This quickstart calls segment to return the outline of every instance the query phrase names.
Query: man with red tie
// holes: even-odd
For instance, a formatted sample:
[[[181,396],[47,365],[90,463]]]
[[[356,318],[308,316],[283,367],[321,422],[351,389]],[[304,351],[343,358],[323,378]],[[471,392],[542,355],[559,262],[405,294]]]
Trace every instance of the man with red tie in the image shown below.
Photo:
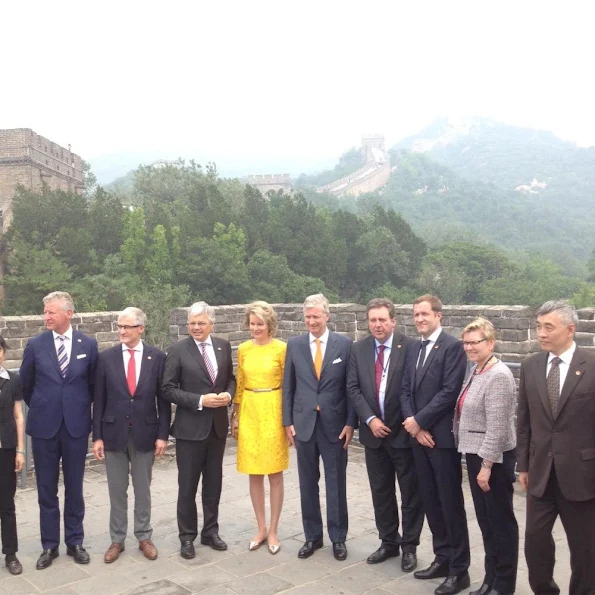
[[[162,382],[165,354],[157,348],[146,345],[141,339],[146,323],[146,315],[138,308],[130,307],[122,311],[118,319],[118,333],[121,344],[100,353],[95,384],[93,426],[93,451],[97,460],[105,460],[110,500],[110,528],[111,544],[103,557],[106,564],[114,562],[124,550],[127,531],[127,493],[130,473],[135,493],[134,519],[134,532],[144,556],[150,560],[157,559],[158,552],[152,540],[150,488],[154,458],[163,454],[166,448],[171,417],[171,404],[162,398]]]

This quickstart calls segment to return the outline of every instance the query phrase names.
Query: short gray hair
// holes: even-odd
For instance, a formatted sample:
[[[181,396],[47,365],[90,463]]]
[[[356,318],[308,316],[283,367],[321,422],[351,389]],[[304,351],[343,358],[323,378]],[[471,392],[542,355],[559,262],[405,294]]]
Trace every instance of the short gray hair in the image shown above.
[[[215,312],[214,308],[210,306],[204,301],[200,301],[192,304],[189,309],[188,314],[188,320],[190,317],[199,315],[206,314],[210,322],[214,324],[215,322]]]
[[[308,296],[305,300],[303,304],[303,309],[305,310],[309,308],[318,308],[322,309],[325,314],[329,314],[330,312],[328,299],[321,293]]]
[[[131,317],[136,325],[146,326],[147,319],[146,315],[143,311],[138,308],[134,307],[127,307],[122,311],[121,311],[118,317],[118,320],[125,317]]]
[[[43,298],[44,306],[51,302],[58,301],[62,302],[62,309],[65,311],[70,310],[74,311],[74,303],[72,298],[70,294],[66,292],[56,291],[50,293]]]
[[[544,303],[537,311],[537,317],[538,317],[553,313],[557,313],[562,321],[569,326],[578,324],[578,316],[574,307],[565,301],[559,300],[551,300]]]

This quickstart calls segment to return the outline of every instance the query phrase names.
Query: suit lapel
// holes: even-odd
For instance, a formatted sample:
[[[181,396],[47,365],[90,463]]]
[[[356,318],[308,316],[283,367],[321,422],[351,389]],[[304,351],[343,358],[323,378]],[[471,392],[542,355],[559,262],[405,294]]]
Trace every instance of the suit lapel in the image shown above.
[[[216,381],[222,372],[222,368],[224,367],[223,357],[223,351],[220,344],[218,339],[211,337],[215,354],[217,365],[217,372]]]
[[[62,378],[62,375],[58,361],[56,349],[52,331],[47,331],[43,338],[43,342],[46,349],[50,358],[53,363],[60,378]]]
[[[437,351],[441,348],[441,344],[444,330],[443,332],[442,330],[435,344],[431,348],[429,353],[426,353],[425,361],[421,369],[416,369],[416,388],[418,387],[436,354]],[[418,343],[418,355],[419,353],[419,349],[421,348],[420,343]]]
[[[142,388],[143,383],[146,383],[147,379],[151,376],[154,363],[154,355],[152,347],[148,346],[143,343],[143,349],[140,373],[139,378],[136,389],[135,394],[139,393]]]
[[[385,397],[391,394],[390,390],[391,383],[394,377],[395,371],[400,358],[402,355],[402,351],[403,347],[402,342],[402,337],[395,334],[393,334],[393,338],[390,353],[390,362],[388,371],[387,384],[387,388]]]
[[[303,335],[300,342],[299,349],[306,363],[309,367],[314,377],[317,381],[314,366],[314,364],[310,347],[309,337],[310,337],[309,333]]]
[[[321,379],[323,375],[326,368],[331,364],[328,363],[334,361],[337,352],[337,338],[334,334],[329,332],[328,343],[325,352],[321,373]]]
[[[112,362],[111,362],[117,376],[119,382],[128,390],[127,385],[127,370],[125,370],[123,353],[121,345],[114,348],[111,354]],[[141,367],[141,373],[142,371],[142,365]]]
[[[558,416],[571,395],[584,375],[586,367],[586,360],[578,348],[577,348],[570,363],[568,372],[563,386],[561,391],[560,400],[558,406]]]
[[[373,335],[367,339],[368,343],[365,347],[364,352],[364,366],[367,371],[368,369],[370,383],[373,388],[375,395],[376,391],[376,378],[375,374],[376,352],[376,344]]]
[[[203,371],[206,377],[210,380],[209,374],[201,352],[193,337],[188,337],[187,341],[187,347],[189,352],[194,360],[196,360]]]
[[[535,384],[545,410],[549,418],[553,420],[553,418],[547,390],[547,378],[546,380],[547,368],[548,352],[542,352],[535,360],[535,367],[534,371],[535,379]]]

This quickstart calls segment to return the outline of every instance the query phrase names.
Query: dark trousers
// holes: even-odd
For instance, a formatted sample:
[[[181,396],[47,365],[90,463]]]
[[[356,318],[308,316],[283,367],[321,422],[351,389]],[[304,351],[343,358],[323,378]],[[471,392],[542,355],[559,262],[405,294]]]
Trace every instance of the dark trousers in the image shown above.
[[[511,450],[503,453],[503,463],[493,463],[489,482],[490,490],[483,493],[477,482],[477,476],[481,469],[482,458],[475,454],[466,454],[466,458],[469,481],[478,523],[481,529],[485,553],[485,575],[484,582],[498,592],[513,593],[516,587],[519,541],[519,533],[513,507],[513,485],[516,480],[514,472],[516,461],[516,450]]]
[[[365,459],[372,496],[376,524],[381,541],[385,547],[395,549],[401,548],[404,553],[415,553],[420,540],[424,517],[423,508],[411,448],[393,448],[387,440],[383,440],[379,448],[365,448]],[[396,491],[395,474],[398,481],[401,496],[402,536],[399,532],[399,514]]]
[[[0,516],[2,549],[2,553],[6,555],[11,554],[15,554],[18,550],[18,544],[16,520],[15,507],[16,480],[15,465],[15,458],[16,452],[15,448],[0,448]]]
[[[327,517],[327,527],[330,539],[333,543],[346,541],[348,526],[348,519],[346,489],[346,482],[347,452],[343,447],[345,441],[330,442],[325,433],[319,416],[317,416],[314,432],[308,441],[296,441],[298,469],[301,501],[302,518],[306,542],[322,540],[323,532],[319,493],[320,465],[319,457],[322,457],[325,474]]]
[[[195,540],[198,534],[198,525],[196,499],[198,484],[202,475],[202,492],[203,526],[201,533],[203,537],[211,536],[219,533],[218,516],[222,484],[222,464],[226,439],[218,437],[212,428],[207,439],[198,441],[176,439],[176,455],[178,470],[178,487],[177,516],[180,541]]]
[[[450,575],[459,575],[467,571],[470,563],[470,554],[469,539],[462,487],[462,472],[460,455],[455,448],[430,448],[417,445],[412,448],[425,513],[432,533],[435,561],[448,566]]]
[[[525,553],[529,575],[529,582],[534,593],[541,595],[558,595],[560,590],[553,578],[555,560],[555,545],[552,534],[553,526],[559,514],[567,537],[570,553],[571,576],[568,595],[593,595],[595,591],[595,499],[580,502],[570,501],[563,496],[558,483],[554,468],[553,468],[545,491],[542,497],[537,497],[527,494],[527,512],[525,542]]]
[[[51,439],[33,438],[32,443],[40,511],[40,535],[43,549],[53,549],[60,545],[60,512],[58,496],[59,469],[61,459],[64,481],[65,494],[64,503],[64,524],[65,542],[67,546],[82,545],[84,537],[83,522],[85,511],[85,505],[83,495],[83,482],[86,456],[88,449],[88,434],[75,438],[70,435],[63,422],[58,433]]]

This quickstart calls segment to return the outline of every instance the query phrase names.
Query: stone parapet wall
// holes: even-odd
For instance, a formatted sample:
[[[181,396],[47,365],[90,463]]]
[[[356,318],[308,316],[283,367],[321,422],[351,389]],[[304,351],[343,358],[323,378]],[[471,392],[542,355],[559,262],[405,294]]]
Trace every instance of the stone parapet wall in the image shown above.
[[[496,349],[504,361],[518,363],[528,355],[540,351],[535,332],[535,309],[524,306],[444,306],[442,321],[446,331],[458,337],[465,326],[479,315],[489,319],[495,326],[498,338]],[[0,317],[0,333],[8,342],[10,349],[7,354],[5,367],[16,368],[20,366],[24,348],[29,338],[36,335],[44,329],[43,316]],[[72,320],[73,327],[97,339],[100,350],[118,344],[117,325],[118,312],[76,313]],[[365,305],[349,304],[331,304],[330,329],[358,340],[368,335]],[[215,306],[216,317],[215,334],[227,339],[235,346],[249,338],[250,334],[244,325],[245,305]],[[284,340],[305,332],[301,304],[274,304],[279,323],[278,337]],[[595,308],[580,309],[575,340],[579,346],[595,349]],[[187,308],[177,308],[169,314],[171,343],[187,337]],[[397,305],[396,310],[398,325],[402,332],[412,337],[416,336],[411,305]]]

